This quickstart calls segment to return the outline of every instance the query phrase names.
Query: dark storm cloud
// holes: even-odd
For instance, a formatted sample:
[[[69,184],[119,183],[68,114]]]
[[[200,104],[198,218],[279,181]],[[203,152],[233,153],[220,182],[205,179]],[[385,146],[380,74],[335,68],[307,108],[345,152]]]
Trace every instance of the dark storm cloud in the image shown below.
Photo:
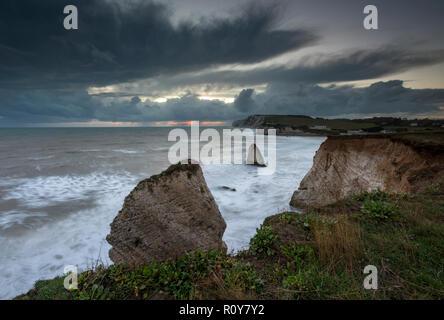
[[[76,121],[85,121],[94,117],[95,102],[91,96],[85,91],[56,91],[34,92],[20,92],[0,91],[0,120],[0,124],[6,124],[4,125],[26,123],[51,122],[59,122]]]
[[[391,46],[367,50],[345,50],[338,54],[327,52],[303,57],[291,64],[265,67],[261,63],[252,69],[227,68],[229,64],[241,65],[262,62],[279,55],[307,47],[317,41],[318,37],[306,29],[278,29],[279,20],[276,7],[250,5],[227,18],[213,17],[176,24],[172,22],[173,12],[165,5],[149,1],[69,0],[79,8],[79,30],[68,31],[63,28],[63,8],[67,3],[57,0],[1,0],[0,5],[0,125],[18,125],[30,123],[79,122],[90,120],[144,122],[171,120],[235,120],[254,113],[267,114],[305,114],[317,116],[329,116],[349,114],[400,113],[412,115],[437,112],[444,104],[444,89],[417,90],[405,88],[400,80],[373,83],[370,87],[332,86],[327,88],[317,85],[323,83],[374,79],[395,74],[418,67],[433,65],[444,61],[444,53],[436,47],[420,50],[410,46]],[[194,86],[209,87],[208,95],[226,89],[241,88],[233,103],[227,104],[217,100],[201,100],[193,92],[162,104],[143,100],[147,97],[173,96]],[[117,83],[119,91],[106,91],[93,96],[86,89],[92,86],[100,87]],[[266,84],[266,92],[256,92],[250,87]],[[216,66],[225,66],[224,71],[214,71]],[[362,23],[359,8],[359,28]],[[317,49],[324,49],[322,42]]]
[[[1,98],[0,102],[2,106],[0,123],[31,122],[37,123],[87,121],[92,119],[109,121],[149,122],[167,120],[230,120],[239,119],[251,114],[308,114],[314,116],[334,116],[340,114],[356,114],[399,113],[415,115],[439,111],[439,107],[444,105],[444,89],[425,89],[417,90],[404,87],[402,81],[394,80],[386,82],[377,82],[366,88],[356,88],[349,86],[331,86],[326,88],[314,84],[300,83],[296,85],[286,84],[276,84],[271,86],[263,93],[256,93],[251,89],[247,89],[240,92],[234,103],[226,104],[217,100],[210,101],[198,99],[195,95],[189,94],[177,99],[171,99],[164,103],[158,103],[147,101],[143,102],[136,96],[126,100],[116,99],[106,102],[102,99],[81,92],[37,94],[24,95],[17,99],[14,95],[9,99]],[[44,109],[35,107],[37,105],[45,105]]]
[[[295,85],[279,84],[269,88],[265,93],[256,95],[255,102],[258,107],[255,113],[298,114],[307,114],[315,116],[331,116],[347,114],[368,114],[383,113],[388,114],[403,113],[413,115],[439,111],[444,102],[444,89],[415,89],[405,88],[399,79],[385,82],[378,82],[364,88],[357,88],[350,86],[330,86],[326,88],[317,85],[300,83]]]
[[[4,88],[37,88],[52,89],[56,88],[98,86],[151,77],[155,75],[202,69],[210,66],[231,63],[250,63],[262,61],[271,57],[312,44],[318,38],[307,30],[273,30],[276,18],[274,8],[251,5],[232,18],[218,18],[203,20],[198,23],[192,22],[183,22],[176,26],[170,22],[171,11],[162,4],[147,1],[118,3],[104,0],[70,0],[69,4],[77,5],[79,12],[79,29],[67,31],[63,27],[63,9],[66,3],[58,0],[39,1],[35,0],[1,0],[0,5],[0,86]]]
[[[254,90],[252,89],[243,89],[236,98],[234,102],[234,108],[239,111],[245,113],[252,111],[255,107],[255,105],[254,101],[252,97]]]

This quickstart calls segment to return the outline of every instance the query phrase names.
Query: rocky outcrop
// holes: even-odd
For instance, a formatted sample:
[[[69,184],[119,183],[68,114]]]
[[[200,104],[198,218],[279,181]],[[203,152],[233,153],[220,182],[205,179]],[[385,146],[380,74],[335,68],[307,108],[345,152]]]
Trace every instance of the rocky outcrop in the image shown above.
[[[414,193],[418,192],[444,174],[444,148],[435,146],[431,147],[420,145],[390,136],[343,136],[341,137],[330,137],[321,145],[314,158],[313,166],[301,182],[298,190],[294,192],[290,204],[296,207],[315,206],[325,205],[342,199],[350,195],[377,189],[394,193]]]
[[[250,165],[265,167],[265,161],[263,156],[260,150],[257,146],[256,144],[251,144],[248,150],[247,159],[246,163]]]
[[[226,246],[222,239],[226,224],[205,181],[201,168],[198,164],[178,164],[172,166],[162,173],[140,182],[126,198],[123,207],[111,224],[111,231],[106,240],[113,246],[108,254],[114,263],[133,265],[146,264],[154,260],[163,261],[175,258],[193,250],[202,249],[215,249],[226,250]]]

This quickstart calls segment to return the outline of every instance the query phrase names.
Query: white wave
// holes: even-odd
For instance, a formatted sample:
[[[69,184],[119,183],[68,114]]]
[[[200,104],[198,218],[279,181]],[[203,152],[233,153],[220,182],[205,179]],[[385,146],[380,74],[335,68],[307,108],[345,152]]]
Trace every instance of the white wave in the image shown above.
[[[134,177],[128,174],[122,174],[115,176],[110,176],[103,173],[91,173],[93,174],[74,176],[70,175],[62,176],[40,176],[35,178],[9,179],[4,179],[1,184],[10,186],[6,191],[3,200],[15,200],[20,204],[29,208],[36,208],[54,205],[64,202],[86,199],[102,194],[111,190],[117,190],[130,181],[134,181]]]
[[[56,178],[52,177],[32,179],[26,183],[31,196],[39,200],[39,196],[46,194],[47,198],[67,199],[72,197],[65,194],[70,190],[67,186],[75,186],[84,190],[76,195],[85,195],[84,192],[93,190],[89,183],[100,191],[100,201],[98,207],[79,211],[55,222],[48,223],[19,237],[6,237],[0,233],[0,299],[8,299],[25,292],[31,288],[36,280],[47,279],[62,275],[64,266],[69,265],[75,265],[84,270],[92,266],[99,260],[105,264],[109,264],[108,251],[110,247],[105,238],[109,231],[109,225],[120,210],[125,197],[135,185],[135,177],[124,174],[107,176],[101,175],[91,175],[86,178],[69,176]],[[15,223],[30,216],[12,212],[1,218],[4,223]],[[36,192],[37,187],[30,182],[37,183],[39,187],[45,187],[45,192]],[[62,189],[51,189],[56,186],[58,182],[62,184]],[[26,188],[21,187],[20,191],[24,197]],[[76,192],[73,187],[71,191]]]
[[[167,151],[171,148],[169,147],[150,147],[149,149],[153,151]]]
[[[118,152],[128,154],[135,154],[140,153],[140,151],[132,150],[120,149],[111,150],[114,152]]]
[[[0,299],[11,298],[30,289],[36,280],[52,278],[62,274],[65,265],[76,265],[82,270],[92,266],[97,259],[101,259],[104,263],[109,263],[108,255],[109,245],[104,238],[109,232],[109,225],[121,208],[124,198],[135,187],[138,177],[124,172],[107,174],[94,172],[86,175],[77,175],[50,176],[24,179],[6,178],[0,179],[0,185],[6,198],[16,200],[21,207],[38,208],[37,212],[44,212],[44,207],[56,204],[63,206],[64,202],[77,201],[96,200],[97,207],[73,212],[60,219],[46,223],[19,236],[13,237],[0,233]],[[312,159],[323,138],[296,137],[277,137],[277,170],[273,176],[258,176],[255,167],[243,165],[211,165],[203,166],[205,178],[227,224],[224,238],[230,251],[236,251],[248,246],[249,239],[254,235],[255,231],[267,216],[289,209],[289,202],[292,194],[312,164]],[[24,223],[27,211],[12,210],[0,218],[0,224],[7,226],[13,223]],[[223,190],[220,186],[235,188],[235,192]]]
[[[31,157],[28,157],[28,160],[37,161],[46,160],[54,158],[54,155],[49,155],[45,156]]]
[[[293,193],[297,188],[302,179],[312,166],[313,156],[325,138],[314,137],[277,137],[277,148],[276,171],[272,176],[258,175],[256,167],[244,165],[207,165],[203,167],[206,181],[227,224],[224,239],[230,251],[237,251],[248,247],[249,241],[266,217],[290,209],[289,202]],[[237,190],[234,192],[227,192],[219,186],[227,186]]]
[[[30,212],[18,211],[14,210],[12,211],[8,211],[0,213],[0,229],[5,230],[6,230],[17,225],[26,225],[25,221],[34,218],[42,218],[47,216],[47,214],[42,212]]]

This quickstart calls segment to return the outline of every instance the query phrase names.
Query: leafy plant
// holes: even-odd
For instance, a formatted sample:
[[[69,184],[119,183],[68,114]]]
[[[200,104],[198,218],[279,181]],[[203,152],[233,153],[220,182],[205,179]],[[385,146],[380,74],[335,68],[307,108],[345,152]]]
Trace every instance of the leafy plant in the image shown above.
[[[261,228],[256,229],[257,233],[250,241],[250,250],[253,255],[258,256],[271,256],[275,254],[275,248],[278,242],[278,236],[273,233],[273,229],[271,226],[267,226],[261,225]]]
[[[369,191],[365,191],[360,194],[354,196],[353,198],[358,201],[362,202],[363,201],[369,200],[374,201],[385,201],[389,200],[390,196],[391,195],[385,192],[384,192],[379,189],[368,192]]]
[[[306,284],[306,278],[303,273],[299,272],[297,273],[289,276],[283,280],[283,283],[284,287],[294,290],[299,291],[306,291],[308,288]]]
[[[280,222],[289,223],[291,223],[297,219],[296,216],[299,214],[295,212],[284,212],[280,214],[279,219]]]
[[[401,213],[395,204],[387,202],[370,200],[365,200],[361,208],[362,213],[380,220],[384,220],[394,218],[398,218]]]
[[[234,263],[232,267],[225,270],[225,285],[228,287],[241,287],[245,290],[252,290],[257,292],[257,293],[261,292],[264,286],[264,281],[258,277],[256,272],[251,265],[247,264]]]
[[[179,299],[191,299],[196,298],[196,286],[217,275],[226,290],[227,297],[231,297],[232,291],[238,293],[260,292],[264,284],[251,265],[234,261],[232,257],[217,250],[204,251],[197,250],[180,257],[173,261],[163,262],[153,262],[148,265],[142,265],[134,269],[120,265],[113,265],[107,268],[99,267],[94,271],[88,271],[79,275],[79,288],[76,299],[87,300],[120,299],[147,299],[156,294],[161,293]]]
[[[294,243],[291,244],[291,245],[287,247],[283,247],[282,250],[283,253],[286,257],[297,265],[304,262],[308,262],[314,259],[314,252],[312,248],[310,246],[304,245],[298,245]]]

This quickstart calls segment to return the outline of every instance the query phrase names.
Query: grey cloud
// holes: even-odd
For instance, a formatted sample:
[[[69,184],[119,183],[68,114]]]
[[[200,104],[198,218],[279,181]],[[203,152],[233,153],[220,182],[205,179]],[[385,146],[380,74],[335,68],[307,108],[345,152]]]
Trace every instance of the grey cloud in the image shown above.
[[[4,117],[0,120],[0,124],[20,124],[44,122],[86,121],[93,118],[96,103],[92,97],[85,91],[67,92],[63,91],[41,92],[35,92],[25,91],[18,94],[15,92],[0,91],[0,114]]]
[[[254,90],[252,89],[243,89],[236,98],[234,102],[234,108],[239,111],[245,113],[247,113],[255,109],[255,103],[252,97]]]
[[[216,66],[231,64],[246,64],[262,62],[272,57],[312,45],[318,37],[307,29],[276,30],[277,12],[271,7],[251,5],[230,18],[209,18],[196,22],[171,23],[171,10],[163,4],[147,1],[73,0],[69,2],[79,8],[79,30],[67,31],[62,28],[64,2],[57,0],[36,1],[32,0],[2,0],[0,4],[0,125],[47,122],[73,122],[90,120],[143,122],[167,120],[229,120],[238,119],[252,113],[305,114],[319,116],[333,116],[339,114],[405,113],[416,114],[439,111],[444,104],[444,89],[413,90],[404,87],[401,81],[378,82],[367,88],[356,88],[349,86],[332,86],[327,88],[317,85],[323,83],[372,79],[394,74],[417,67],[433,65],[444,61],[444,52],[440,50],[418,51],[410,47],[391,46],[377,49],[348,51],[337,54],[320,54],[302,58],[296,65],[260,67],[244,71],[233,68],[225,71],[214,71]],[[210,101],[201,100],[191,93],[165,103],[143,102],[144,97],[172,96],[194,87],[208,88],[207,93],[238,90],[234,103],[226,104],[216,100]],[[103,86],[116,83],[121,91],[90,95],[85,90],[91,86]],[[251,88],[260,85],[267,85],[266,91],[261,93]]]
[[[141,102],[141,100],[138,96],[134,96],[131,100],[132,105],[133,104],[137,104]]]
[[[171,99],[164,103],[158,103],[147,101],[134,103],[138,99],[114,99],[106,102],[102,99],[90,96],[85,92],[73,92],[61,94],[51,93],[44,95],[34,93],[23,95],[18,99],[13,98],[9,99],[1,98],[2,110],[0,124],[16,123],[20,121],[29,123],[87,121],[93,119],[104,121],[118,121],[145,122],[169,120],[233,120],[242,118],[252,113],[263,114],[308,114],[314,116],[334,116],[340,114],[372,114],[379,113],[386,114],[401,113],[413,115],[431,112],[439,112],[439,107],[444,105],[444,89],[427,89],[417,90],[404,87],[402,81],[395,80],[386,82],[378,82],[366,88],[356,88],[349,86],[332,86],[325,88],[317,85],[301,83],[296,85],[287,85],[276,84],[271,86],[263,93],[253,94],[253,90],[249,89],[241,91],[234,103],[226,104],[217,100],[209,101],[200,99],[196,96],[191,94],[175,99]]]
[[[415,51],[407,48],[395,47],[384,47],[372,50],[358,50],[329,55],[321,54],[303,57],[299,63],[292,67],[281,66],[259,67],[251,70],[241,71],[236,70],[210,71],[193,74],[180,74],[175,76],[159,79],[154,85],[158,84],[156,89],[162,89],[166,90],[186,84],[190,85],[207,84],[236,84],[242,86],[248,86],[267,83],[323,83],[372,79],[397,73],[411,69],[440,63],[444,61],[444,50],[424,51]]]
[[[405,88],[401,80],[394,80],[385,82],[378,82],[364,88],[357,88],[349,86],[332,86],[325,88],[317,85],[300,83],[296,85],[276,85],[268,89],[265,93],[256,95],[255,103],[259,106],[255,113],[300,114],[307,114],[315,116],[334,116],[340,114],[370,114],[379,113],[386,114],[403,113],[412,115],[440,111],[439,107],[444,104],[444,89],[432,89],[418,90]]]
[[[259,62],[274,56],[309,45],[318,38],[308,30],[275,30],[276,14],[272,7],[257,6],[251,5],[234,17],[209,19],[198,22],[183,22],[176,26],[170,21],[171,13],[165,5],[149,1],[139,1],[127,2],[123,5],[105,0],[72,0],[68,2],[77,6],[79,11],[79,29],[67,31],[63,27],[63,8],[65,3],[58,0],[34,1],[1,0],[0,5],[0,85],[4,88],[37,88],[50,89],[71,87],[84,88],[91,85],[99,86],[151,77],[157,75],[202,69],[210,66],[232,63],[250,63]]]

